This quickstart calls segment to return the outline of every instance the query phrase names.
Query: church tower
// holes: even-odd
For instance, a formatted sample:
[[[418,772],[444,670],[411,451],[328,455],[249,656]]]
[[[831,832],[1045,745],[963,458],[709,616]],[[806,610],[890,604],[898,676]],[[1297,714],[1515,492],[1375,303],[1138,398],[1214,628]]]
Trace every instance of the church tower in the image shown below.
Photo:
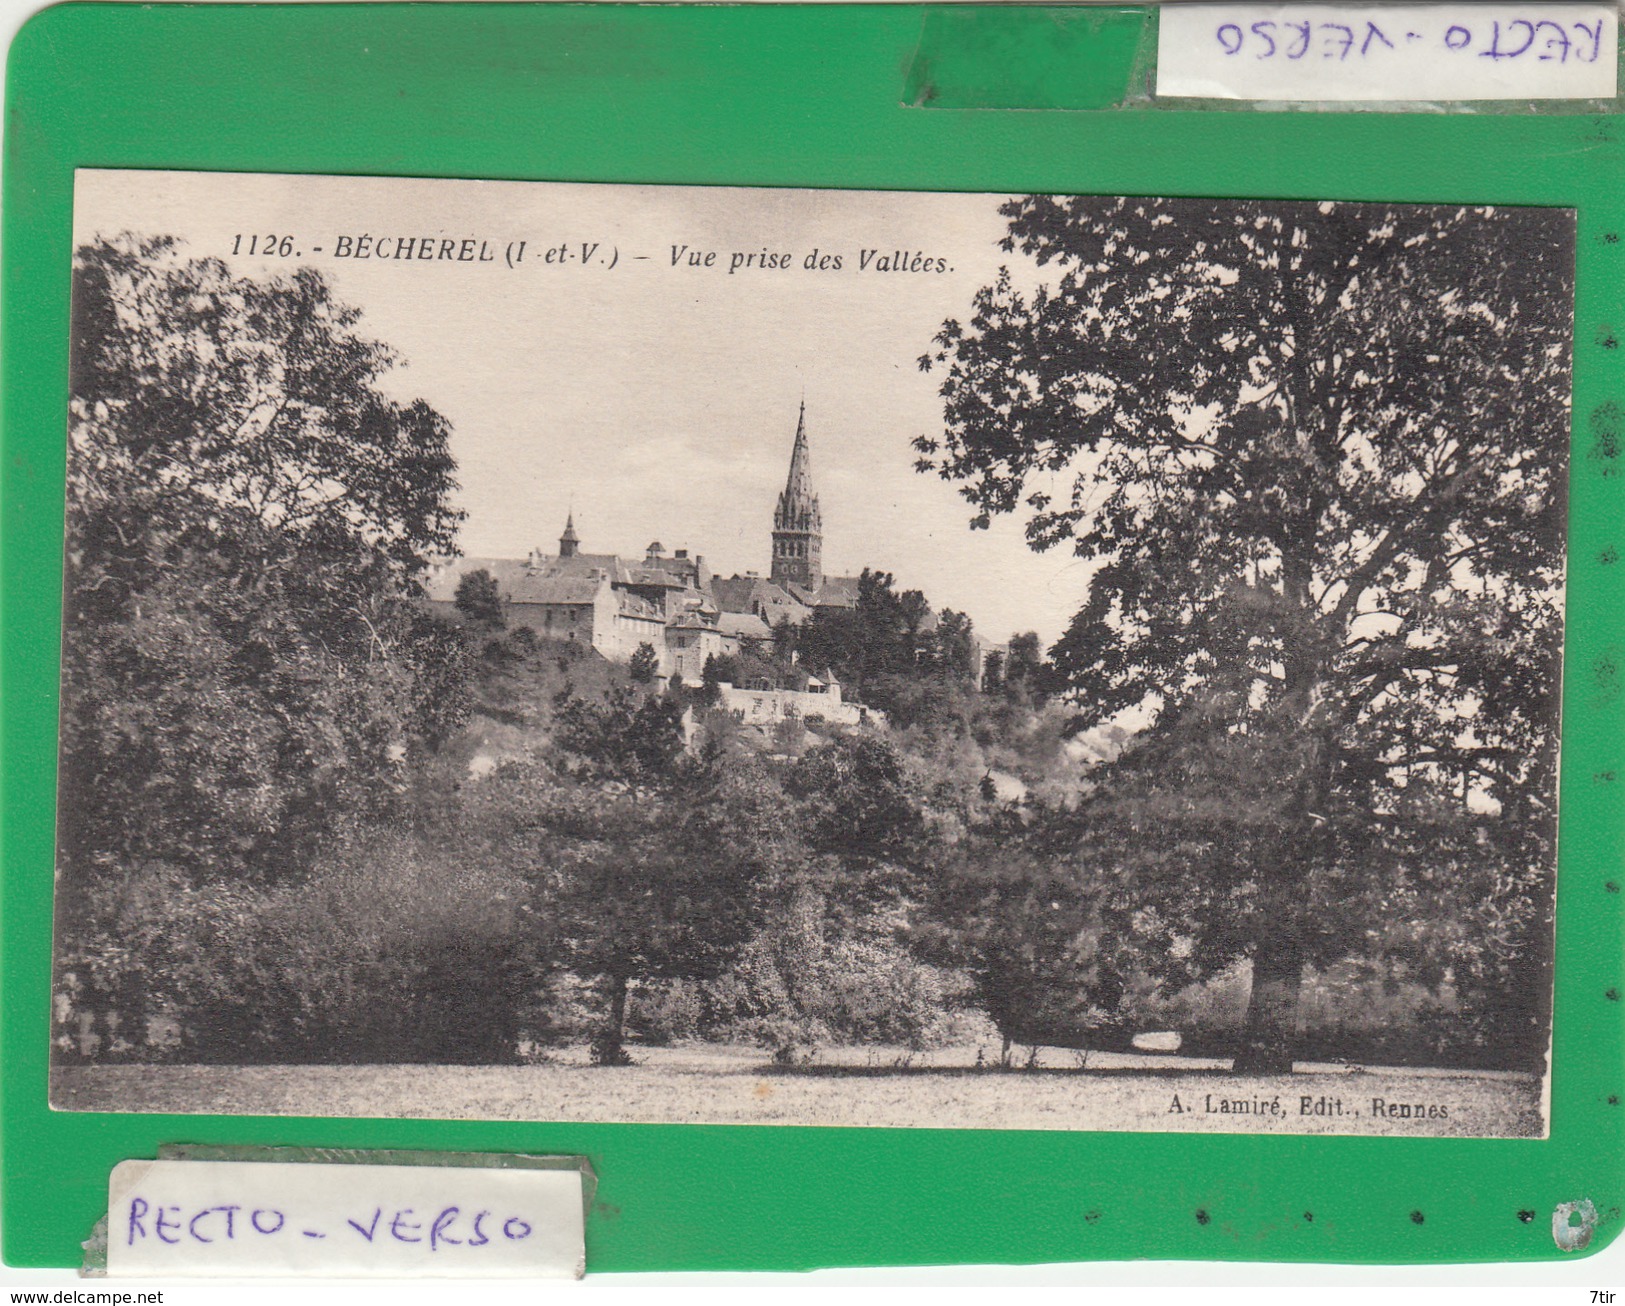
[[[782,587],[791,582],[815,591],[822,584],[821,547],[821,516],[818,498],[812,491],[809,450],[805,427],[805,403],[803,399],[796,429],[788,477],[775,509],[772,537],[771,580]]]
[[[559,558],[568,558],[576,556],[578,552],[579,540],[573,522],[573,510],[567,515],[567,523],[559,542]]]

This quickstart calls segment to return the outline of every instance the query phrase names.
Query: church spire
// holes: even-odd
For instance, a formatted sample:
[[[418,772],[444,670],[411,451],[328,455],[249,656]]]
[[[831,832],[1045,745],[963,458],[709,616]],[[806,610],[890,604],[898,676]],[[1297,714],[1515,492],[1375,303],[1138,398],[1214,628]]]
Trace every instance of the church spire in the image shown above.
[[[805,403],[804,398],[801,403],[795,435],[789,472],[782,502],[786,504],[803,505],[817,497],[811,493],[810,456],[805,426]]]
[[[775,583],[785,585],[793,583],[815,591],[822,582],[821,557],[821,515],[819,501],[812,487],[809,443],[805,422],[805,402],[803,398],[800,408],[785,488],[779,497],[774,517],[772,566],[771,575]]]
[[[573,522],[573,507],[568,513],[566,526],[559,542],[559,557],[564,558],[577,556],[579,541]]]

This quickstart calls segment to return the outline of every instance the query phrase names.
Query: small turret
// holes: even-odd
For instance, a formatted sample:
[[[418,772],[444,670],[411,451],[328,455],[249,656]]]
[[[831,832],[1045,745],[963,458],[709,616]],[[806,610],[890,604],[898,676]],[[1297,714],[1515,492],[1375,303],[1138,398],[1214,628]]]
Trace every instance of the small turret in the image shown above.
[[[567,515],[567,522],[564,531],[559,540],[559,555],[562,559],[576,556],[578,552],[579,540],[573,522],[573,510]]]

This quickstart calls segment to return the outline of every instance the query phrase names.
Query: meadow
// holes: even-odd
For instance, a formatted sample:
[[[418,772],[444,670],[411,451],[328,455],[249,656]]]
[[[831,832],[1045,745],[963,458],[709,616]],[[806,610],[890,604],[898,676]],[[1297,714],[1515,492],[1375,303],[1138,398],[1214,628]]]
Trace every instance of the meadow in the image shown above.
[[[1537,1076],[1512,1072],[1382,1068],[1300,1063],[1292,1075],[1232,1076],[1222,1060],[1041,1050],[1036,1066],[976,1066],[979,1049],[960,1047],[913,1055],[895,1048],[833,1049],[806,1066],[778,1066],[755,1047],[695,1044],[634,1050],[638,1065],[615,1068],[591,1067],[584,1051],[559,1051],[538,1064],[494,1066],[406,1065],[116,1065],[60,1067],[53,1071],[52,1104],[63,1110],[428,1118],[965,1128],[1128,1130],[1489,1137],[1543,1137],[1542,1086]]]

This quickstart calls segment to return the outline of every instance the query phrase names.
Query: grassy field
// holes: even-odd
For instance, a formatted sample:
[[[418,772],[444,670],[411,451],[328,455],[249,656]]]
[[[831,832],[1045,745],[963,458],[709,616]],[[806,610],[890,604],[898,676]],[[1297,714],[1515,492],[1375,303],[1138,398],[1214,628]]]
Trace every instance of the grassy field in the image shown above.
[[[365,1065],[357,1066],[69,1066],[53,1071],[52,1105],[64,1110],[548,1120],[990,1128],[1386,1134],[1453,1137],[1543,1136],[1540,1081],[1522,1073],[1300,1066],[1293,1075],[1232,1077],[1218,1061],[1093,1053],[1081,1067],[1075,1054],[1045,1049],[1037,1069],[975,1069],[976,1049],[945,1049],[907,1059],[900,1049],[835,1050],[806,1067],[777,1067],[759,1049],[697,1045],[636,1050],[640,1065],[613,1069],[591,1068],[582,1053],[566,1052],[543,1064],[520,1066]]]

